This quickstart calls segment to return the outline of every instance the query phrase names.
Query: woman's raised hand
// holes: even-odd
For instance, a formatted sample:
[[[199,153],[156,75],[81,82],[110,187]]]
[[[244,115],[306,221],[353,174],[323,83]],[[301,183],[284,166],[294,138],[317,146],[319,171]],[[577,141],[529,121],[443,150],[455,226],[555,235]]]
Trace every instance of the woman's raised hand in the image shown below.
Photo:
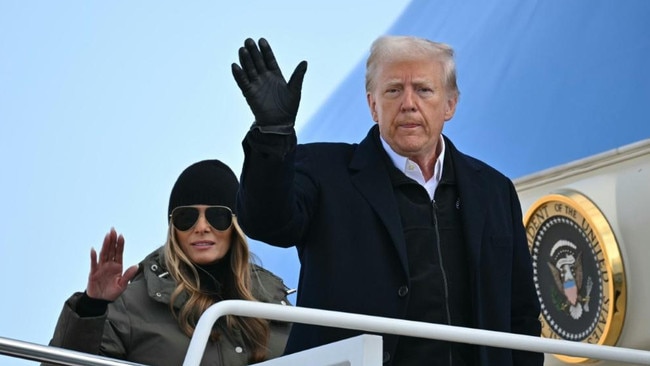
[[[134,277],[138,269],[137,265],[131,266],[123,273],[123,262],[124,239],[122,235],[118,235],[114,228],[111,228],[110,232],[106,234],[101,250],[98,257],[95,250],[91,248],[91,266],[86,293],[91,298],[112,301],[116,299],[125,291],[129,281]]]

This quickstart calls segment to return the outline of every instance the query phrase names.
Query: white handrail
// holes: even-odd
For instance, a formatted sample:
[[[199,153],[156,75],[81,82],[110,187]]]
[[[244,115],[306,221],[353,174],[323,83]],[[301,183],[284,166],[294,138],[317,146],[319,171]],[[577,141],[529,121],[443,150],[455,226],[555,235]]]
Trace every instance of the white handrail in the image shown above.
[[[240,300],[228,300],[218,302],[207,309],[200,318],[189,345],[183,366],[199,366],[212,328],[217,319],[225,315],[249,316],[296,323],[300,323],[365,331],[441,340],[545,353],[560,354],[571,356],[650,365],[650,351],[558,340],[486,330],[419,322],[365,315],[264,303]]]
[[[23,341],[20,341],[8,338],[0,337],[0,355],[7,355],[28,360],[52,363],[63,365],[105,366],[146,366],[144,365],[115,359],[97,355],[93,355],[81,352],[50,346],[46,346]]]

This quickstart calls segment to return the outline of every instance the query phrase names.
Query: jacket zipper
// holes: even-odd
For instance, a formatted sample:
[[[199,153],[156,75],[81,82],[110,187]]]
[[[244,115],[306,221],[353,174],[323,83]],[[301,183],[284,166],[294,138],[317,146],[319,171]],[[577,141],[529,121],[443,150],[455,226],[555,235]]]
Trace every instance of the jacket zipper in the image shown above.
[[[443,281],[445,304],[445,311],[446,315],[447,325],[451,325],[451,319],[449,307],[449,297],[448,282],[446,272],[443,264],[443,260],[441,248],[441,243],[439,229],[438,224],[437,212],[438,208],[434,198],[432,201],[432,206],[434,225],[435,232],[436,238],[436,247],[438,256],[440,263],[441,272]],[[448,351],[449,361],[449,365],[452,366],[452,358],[451,347]]]

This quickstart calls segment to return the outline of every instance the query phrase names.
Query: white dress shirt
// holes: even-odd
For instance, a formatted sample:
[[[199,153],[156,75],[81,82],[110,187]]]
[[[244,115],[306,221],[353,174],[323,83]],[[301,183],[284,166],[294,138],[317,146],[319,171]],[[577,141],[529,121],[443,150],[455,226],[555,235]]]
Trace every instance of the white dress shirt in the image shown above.
[[[396,153],[380,135],[380,139],[383,147],[391,159],[394,165],[408,177],[416,181],[425,188],[431,200],[433,200],[435,191],[441,179],[442,175],[445,152],[445,146],[444,139],[441,135],[439,142],[441,146],[440,154],[436,160],[434,167],[434,173],[431,179],[425,181],[422,171],[416,163],[409,159]]]

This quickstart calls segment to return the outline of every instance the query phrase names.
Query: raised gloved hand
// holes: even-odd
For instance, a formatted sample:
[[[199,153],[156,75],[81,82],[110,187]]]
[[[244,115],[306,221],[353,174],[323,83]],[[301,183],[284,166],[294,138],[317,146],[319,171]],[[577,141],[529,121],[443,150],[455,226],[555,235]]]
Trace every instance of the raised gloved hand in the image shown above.
[[[248,38],[239,50],[239,59],[241,66],[233,63],[231,68],[234,78],[246,99],[255,117],[252,129],[258,129],[263,133],[269,133],[287,135],[292,134],[299,105],[302,85],[308,62],[304,61],[299,63],[287,83],[280,70],[270,46],[264,38],[259,39],[259,49],[253,39]]]

